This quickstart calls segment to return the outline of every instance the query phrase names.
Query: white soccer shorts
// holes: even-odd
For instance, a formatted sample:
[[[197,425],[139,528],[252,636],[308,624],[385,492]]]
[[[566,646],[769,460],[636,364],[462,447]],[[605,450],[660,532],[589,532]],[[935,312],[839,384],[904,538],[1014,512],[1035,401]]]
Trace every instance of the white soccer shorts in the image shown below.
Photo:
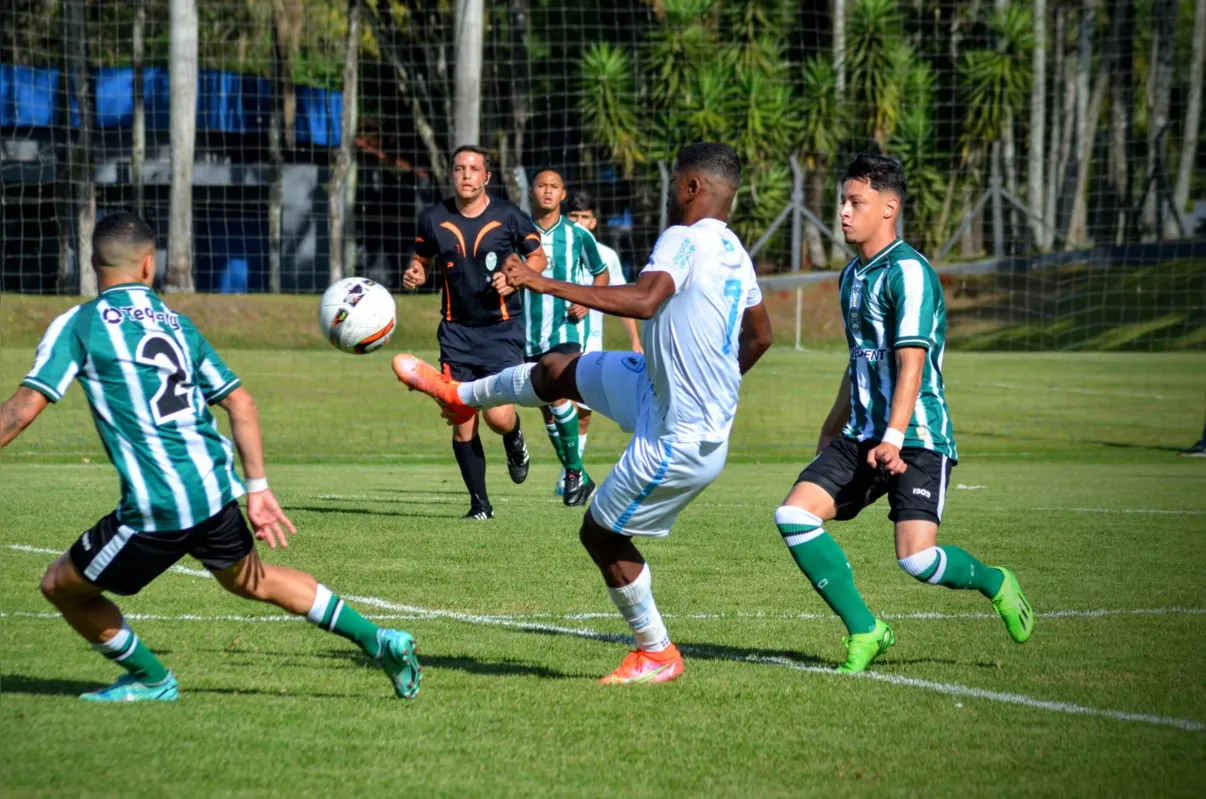
[[[583,355],[578,361],[576,379],[580,396],[596,411],[615,421],[626,432],[633,433],[632,440],[596,493],[589,512],[602,527],[624,535],[666,537],[680,512],[720,475],[727,455],[728,442],[676,442],[671,438],[652,435],[652,384],[646,373],[644,356],[629,352],[606,351]]]

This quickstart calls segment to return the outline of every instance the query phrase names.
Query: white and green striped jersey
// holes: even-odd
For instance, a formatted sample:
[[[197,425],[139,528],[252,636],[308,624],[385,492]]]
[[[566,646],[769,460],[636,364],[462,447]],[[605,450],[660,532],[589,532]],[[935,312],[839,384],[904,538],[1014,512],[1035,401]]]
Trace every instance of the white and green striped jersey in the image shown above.
[[[592,282],[587,276],[599,275],[607,269],[593,235],[585,228],[563,216],[548,230],[540,229],[542,246],[547,260],[544,276],[560,281],[580,284]],[[571,303],[559,298],[524,291],[524,312],[527,330],[525,356],[540,355],[561,344],[575,343],[585,348],[590,332],[589,314],[577,323],[568,318],[566,312]]]
[[[609,273],[609,286],[621,286],[627,283],[623,273],[623,268],[618,253],[613,249],[601,243],[596,244]],[[588,344],[584,349],[588,352],[603,350],[603,324],[604,314],[600,311],[592,309],[589,313],[589,323]],[[592,279],[586,279],[583,285],[591,285]]]
[[[927,350],[920,391],[906,432],[904,446],[930,449],[958,460],[952,424],[945,399],[942,371],[946,331],[945,303],[939,276],[926,259],[899,238],[864,264],[859,257],[846,266],[840,277],[840,298],[850,356],[851,414],[842,435],[861,441],[880,441],[887,429],[897,372],[895,349],[902,347],[919,347]]]
[[[112,286],[95,299],[67,311],[52,322],[38,347],[34,365],[21,384],[39,392],[54,403],[61,399],[73,379],[79,379],[107,454],[120,474],[121,499],[116,512],[119,522],[137,532],[170,531],[190,528],[218,513],[224,505],[245,494],[243,485],[235,471],[235,456],[230,444],[221,434],[207,405],[218,402],[241,384],[188,318],[170,310],[152,290],[139,283]]]

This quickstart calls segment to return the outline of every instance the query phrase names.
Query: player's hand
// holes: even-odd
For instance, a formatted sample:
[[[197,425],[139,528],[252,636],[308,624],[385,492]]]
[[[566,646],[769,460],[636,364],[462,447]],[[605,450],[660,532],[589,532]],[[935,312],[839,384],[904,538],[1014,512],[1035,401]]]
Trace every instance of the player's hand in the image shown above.
[[[900,458],[900,449],[893,444],[881,442],[868,453],[867,458],[868,465],[875,469],[881,466],[893,475],[903,474],[907,469],[907,464]]]
[[[282,547],[288,547],[288,534],[296,534],[296,529],[283,511],[270,489],[247,494],[247,515],[253,527],[255,538],[266,542],[271,549],[275,549],[278,544]]]
[[[571,304],[566,311],[568,317],[574,321],[579,321],[586,317],[590,310],[584,306],[576,304]]]
[[[517,290],[509,284],[506,277],[503,273],[496,273],[491,280],[494,288],[501,297],[506,297],[514,293]]]
[[[526,262],[514,253],[510,253],[503,265],[502,274],[508,285],[514,289],[525,288],[540,276],[527,266]]]
[[[405,289],[412,290],[417,288],[426,282],[426,275],[424,267],[416,261],[412,261],[403,274],[402,284]]]

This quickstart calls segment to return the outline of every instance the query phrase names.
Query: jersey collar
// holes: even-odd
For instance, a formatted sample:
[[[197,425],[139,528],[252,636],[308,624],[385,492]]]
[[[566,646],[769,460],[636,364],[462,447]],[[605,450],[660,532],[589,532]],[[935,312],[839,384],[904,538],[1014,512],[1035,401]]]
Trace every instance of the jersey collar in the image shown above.
[[[897,238],[888,245],[877,253],[865,263],[861,263],[861,256],[856,257],[856,271],[862,274],[869,270],[872,266],[876,264],[894,249],[903,243],[903,239]]]
[[[568,222],[568,218],[565,214],[561,214],[555,224],[548,228],[544,228],[534,221],[533,217],[533,224],[542,234],[546,235],[558,229],[563,226]]]
[[[107,294],[114,291],[138,290],[151,291],[150,287],[147,287],[146,285],[139,282],[129,282],[111,286],[103,291],[101,295]]]

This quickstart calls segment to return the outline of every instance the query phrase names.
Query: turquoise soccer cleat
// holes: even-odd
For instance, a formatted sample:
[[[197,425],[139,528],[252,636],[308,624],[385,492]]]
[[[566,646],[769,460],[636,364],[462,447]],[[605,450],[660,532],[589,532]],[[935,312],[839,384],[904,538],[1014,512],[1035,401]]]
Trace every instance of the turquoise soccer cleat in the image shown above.
[[[420,691],[422,676],[422,669],[417,659],[415,640],[411,634],[401,630],[386,629],[381,632],[381,642],[382,646],[379,659],[383,669],[393,682],[396,694],[399,698],[410,699],[416,698]]]
[[[122,703],[148,701],[172,702],[178,698],[178,686],[176,678],[169,672],[167,678],[160,683],[149,685],[142,683],[131,674],[123,674],[111,686],[95,691],[81,694],[79,698],[88,702]]]

